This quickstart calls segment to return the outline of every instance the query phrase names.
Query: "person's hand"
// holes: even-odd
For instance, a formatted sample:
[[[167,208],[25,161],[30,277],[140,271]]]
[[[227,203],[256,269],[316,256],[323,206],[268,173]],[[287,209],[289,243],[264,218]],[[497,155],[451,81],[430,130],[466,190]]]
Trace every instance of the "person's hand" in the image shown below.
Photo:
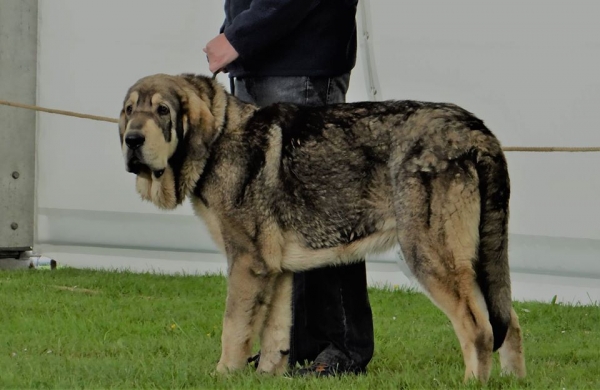
[[[238,58],[239,54],[233,47],[223,33],[221,33],[206,44],[206,47],[202,50],[206,53],[209,64],[209,70],[213,73],[224,70],[226,66]]]

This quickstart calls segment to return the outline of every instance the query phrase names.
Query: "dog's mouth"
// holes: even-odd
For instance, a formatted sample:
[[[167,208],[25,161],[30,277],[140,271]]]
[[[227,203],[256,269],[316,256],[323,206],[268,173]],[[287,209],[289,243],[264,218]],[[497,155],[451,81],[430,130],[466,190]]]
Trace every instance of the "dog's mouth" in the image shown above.
[[[138,157],[133,156],[128,160],[127,167],[127,171],[132,173],[136,175],[141,175],[150,176],[151,174],[157,179],[163,176],[164,172],[165,172],[165,168],[157,169],[152,169],[146,164],[142,163]]]

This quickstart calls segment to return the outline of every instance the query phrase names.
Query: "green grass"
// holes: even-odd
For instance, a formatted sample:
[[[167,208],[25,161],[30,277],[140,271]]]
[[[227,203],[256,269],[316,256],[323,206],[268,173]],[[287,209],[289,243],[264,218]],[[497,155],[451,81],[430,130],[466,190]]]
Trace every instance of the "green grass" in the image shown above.
[[[367,375],[335,378],[273,378],[257,375],[251,368],[226,378],[215,376],[213,371],[219,357],[221,321],[225,292],[225,279],[220,276],[173,276],[60,269],[53,271],[0,271],[0,389],[22,388],[171,388],[341,388],[405,389],[438,388],[450,389],[462,387],[463,365],[457,340],[446,317],[421,294],[395,290],[370,290],[376,333],[376,350]],[[496,353],[492,377],[486,388],[501,389],[510,388],[567,389],[600,388],[600,307],[534,303],[515,303],[524,332],[528,377],[523,380],[499,377],[498,357]],[[479,388],[475,383],[468,388]]]

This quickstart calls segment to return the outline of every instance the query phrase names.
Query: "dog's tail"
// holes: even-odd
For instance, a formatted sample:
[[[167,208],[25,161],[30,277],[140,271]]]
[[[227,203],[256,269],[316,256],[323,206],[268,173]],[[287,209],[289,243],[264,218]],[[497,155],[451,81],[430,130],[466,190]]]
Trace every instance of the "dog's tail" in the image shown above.
[[[503,154],[501,150],[497,152],[487,153],[480,152],[476,164],[479,181],[479,188],[481,200],[481,209],[479,231],[480,238],[478,260],[475,265],[477,280],[487,306],[494,339],[493,348],[494,352],[501,347],[505,339],[511,319],[512,300],[508,256],[508,230],[510,185],[507,164]]]

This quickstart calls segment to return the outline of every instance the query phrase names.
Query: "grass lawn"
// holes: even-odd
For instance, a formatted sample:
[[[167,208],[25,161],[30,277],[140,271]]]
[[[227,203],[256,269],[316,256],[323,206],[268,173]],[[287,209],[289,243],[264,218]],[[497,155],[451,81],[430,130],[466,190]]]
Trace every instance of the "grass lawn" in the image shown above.
[[[450,389],[462,387],[463,365],[458,343],[447,318],[421,294],[402,291],[387,291],[372,289],[370,293],[375,322],[376,350],[367,375],[335,378],[273,378],[256,375],[252,369],[224,378],[214,375],[213,370],[219,357],[221,321],[226,285],[222,276],[170,276],[150,274],[117,273],[59,268],[53,271],[0,271],[0,389],[63,388],[240,388],[334,388],[407,389],[438,388]],[[522,381],[499,377],[498,355],[494,357],[494,370],[487,388],[584,389],[600,389],[600,308],[537,303],[516,303],[524,334],[528,377]],[[479,388],[475,383],[468,388]]]

